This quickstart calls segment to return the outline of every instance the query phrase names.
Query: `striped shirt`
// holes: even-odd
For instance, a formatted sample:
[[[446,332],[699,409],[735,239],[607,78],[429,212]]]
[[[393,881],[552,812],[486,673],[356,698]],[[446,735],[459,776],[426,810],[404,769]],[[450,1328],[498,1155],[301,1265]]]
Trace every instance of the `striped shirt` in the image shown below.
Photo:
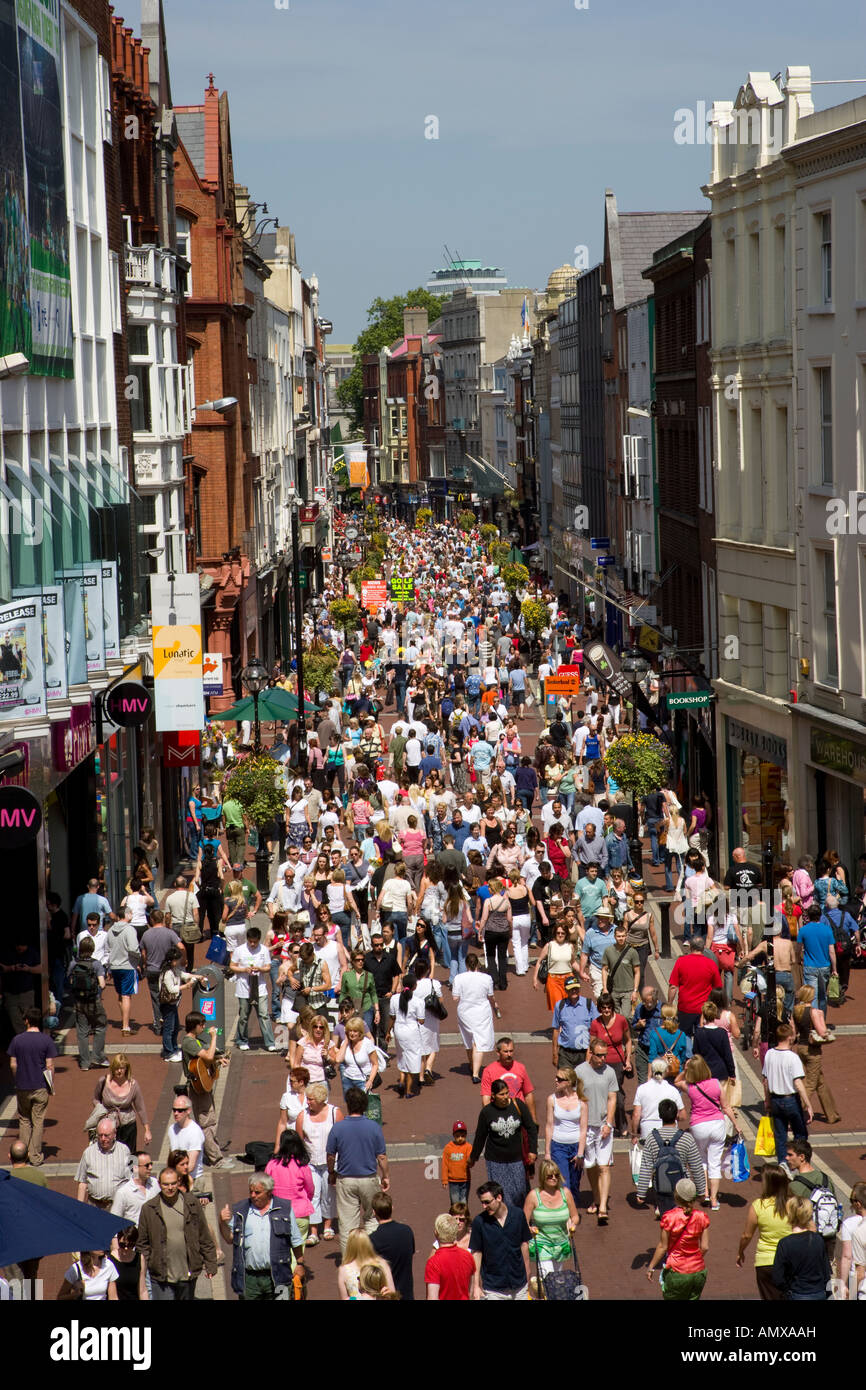
[[[87,1183],[87,1196],[92,1202],[112,1201],[119,1187],[132,1176],[133,1162],[129,1148],[117,1140],[110,1151],[104,1152],[95,1141],[88,1145],[81,1158],[76,1175],[77,1183]]]

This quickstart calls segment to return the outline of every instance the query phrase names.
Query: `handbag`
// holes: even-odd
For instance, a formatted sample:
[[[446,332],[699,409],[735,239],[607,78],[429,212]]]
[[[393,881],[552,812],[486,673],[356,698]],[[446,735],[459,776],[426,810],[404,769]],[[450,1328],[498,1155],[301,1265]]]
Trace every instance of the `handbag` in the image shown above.
[[[448,1016],[448,1012],[440,996],[431,987],[431,991],[427,997],[426,1004],[426,1011],[433,1015],[437,1020],[444,1021]]]
[[[755,1144],[755,1157],[762,1156],[768,1158],[775,1158],[776,1152],[775,1136],[771,1118],[765,1115],[760,1119]]]
[[[108,1108],[99,1100],[94,1106],[83,1126],[84,1131],[95,1130],[100,1120],[109,1114]],[[104,1094],[105,1080],[104,1078],[100,1090],[100,1095]]]
[[[744,1140],[739,1140],[731,1146],[730,1153],[731,1180],[737,1183],[745,1181],[750,1177],[750,1165],[746,1146]]]
[[[216,936],[211,939],[206,954],[207,959],[220,966],[225,966],[227,962],[229,953],[227,943],[224,938],[220,936]]]
[[[538,966],[537,976],[539,983],[546,984],[549,974],[549,962],[548,953],[546,950],[544,955]]]
[[[636,1141],[633,1145],[630,1152],[630,1165],[632,1177],[636,1186],[639,1182],[643,1153],[640,1143]]]

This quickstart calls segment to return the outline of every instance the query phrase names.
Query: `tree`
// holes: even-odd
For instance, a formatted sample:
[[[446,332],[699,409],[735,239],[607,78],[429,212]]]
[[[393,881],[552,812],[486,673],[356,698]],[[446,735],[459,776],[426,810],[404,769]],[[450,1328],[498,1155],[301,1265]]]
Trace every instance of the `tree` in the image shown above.
[[[380,297],[375,298],[367,312],[368,326],[360,333],[353,346],[354,364],[352,371],[337,387],[337,396],[341,406],[351,414],[353,427],[358,428],[363,425],[363,377],[362,358],[365,354],[377,352],[403,337],[403,309],[407,307],[427,308],[430,323],[440,317],[443,299],[419,287],[403,295],[395,295],[386,300]]]
[[[304,679],[306,688],[315,695],[333,693],[333,676],[339,660],[337,652],[331,647],[317,640],[304,652]]]
[[[342,629],[345,634],[358,629],[362,622],[362,615],[358,603],[353,599],[335,599],[329,603],[328,610],[331,620],[335,626]]]
[[[525,627],[537,637],[549,622],[549,613],[545,604],[538,600],[527,600],[522,603],[521,612]]]
[[[480,527],[481,538],[485,544],[489,545],[499,538],[499,531],[497,526],[490,523],[486,523]]]
[[[492,544],[489,551],[491,562],[500,567],[507,563],[511,548],[505,541]]]

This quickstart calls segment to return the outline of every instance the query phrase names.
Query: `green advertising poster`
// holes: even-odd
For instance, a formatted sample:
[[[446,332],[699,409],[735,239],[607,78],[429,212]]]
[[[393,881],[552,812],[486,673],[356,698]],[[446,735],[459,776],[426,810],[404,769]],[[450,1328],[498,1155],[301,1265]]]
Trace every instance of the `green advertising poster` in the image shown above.
[[[414,579],[401,577],[392,577],[389,582],[389,593],[392,600],[400,602],[408,602],[413,600],[415,596],[415,588]]]
[[[0,355],[23,353],[28,359],[30,374],[68,378],[74,374],[68,229],[63,151],[60,76],[60,0],[0,0],[0,169],[3,179],[3,201],[0,219]]]

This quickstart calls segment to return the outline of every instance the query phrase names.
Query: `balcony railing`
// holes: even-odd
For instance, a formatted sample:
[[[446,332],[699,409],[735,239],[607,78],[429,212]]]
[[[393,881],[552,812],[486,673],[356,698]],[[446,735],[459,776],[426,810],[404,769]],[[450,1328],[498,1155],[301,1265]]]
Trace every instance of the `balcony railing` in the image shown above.
[[[149,288],[160,289],[173,294],[178,293],[176,265],[174,252],[166,249],[154,246],[135,247],[127,245],[125,249],[125,277],[127,282]]]

